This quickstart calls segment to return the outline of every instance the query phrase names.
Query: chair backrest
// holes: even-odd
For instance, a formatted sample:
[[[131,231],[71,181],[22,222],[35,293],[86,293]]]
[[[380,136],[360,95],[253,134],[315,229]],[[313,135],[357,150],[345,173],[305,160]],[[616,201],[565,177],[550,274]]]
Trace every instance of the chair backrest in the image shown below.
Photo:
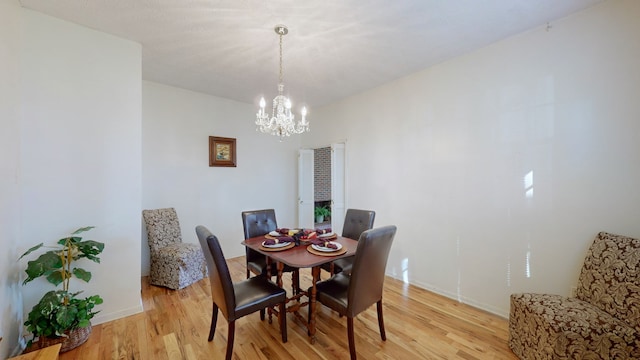
[[[212,298],[213,300],[228,321],[235,320],[235,295],[233,285],[228,267],[217,237],[210,232],[206,227],[200,225],[196,227],[196,231],[202,250],[204,254],[209,272],[209,276]]]
[[[576,297],[581,300],[586,301],[617,318],[626,322],[640,332],[640,240],[634,238],[603,232],[599,232],[588,251],[581,271],[576,292]]]
[[[361,234],[365,231],[373,228],[375,217],[375,211],[354,209],[348,209],[346,213],[343,227],[342,236],[345,237],[357,240],[359,239]]]
[[[348,298],[347,315],[353,317],[365,310],[370,306],[382,299],[383,286],[384,282],[386,265],[391,247],[397,228],[392,225],[364,231],[359,238],[351,274],[348,292]]]
[[[182,241],[180,225],[177,214],[174,208],[161,208],[163,209],[143,210],[142,212],[143,218],[146,226],[148,238],[148,242],[151,252],[153,252],[174,243],[181,243]]]
[[[274,209],[266,209],[262,210],[242,211],[242,217],[245,239],[267,234],[271,231],[276,230],[277,226],[275,211]]]

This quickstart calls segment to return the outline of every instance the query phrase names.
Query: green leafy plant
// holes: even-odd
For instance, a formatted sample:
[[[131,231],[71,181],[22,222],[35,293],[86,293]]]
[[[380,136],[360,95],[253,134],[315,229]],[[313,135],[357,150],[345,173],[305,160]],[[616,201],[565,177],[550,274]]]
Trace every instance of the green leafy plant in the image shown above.
[[[326,217],[327,217],[331,215],[331,213],[330,209],[324,206],[316,206],[314,210],[314,214],[317,218],[319,216]]]
[[[59,240],[56,246],[46,246],[42,243],[31,248],[22,255],[20,259],[42,248],[51,248],[36,259],[28,262],[26,271],[27,277],[22,284],[24,285],[40,277],[45,277],[47,281],[57,287],[62,284],[62,290],[56,290],[48,291],[32,309],[28,315],[28,319],[24,324],[34,337],[28,342],[30,346],[34,339],[42,336],[51,338],[67,336],[66,332],[79,328],[90,326],[90,320],[99,312],[93,310],[95,306],[100,304],[104,301],[98,294],[84,298],[76,297],[83,291],[69,292],[70,279],[75,277],[86,282],[90,281],[92,276],[91,272],[75,266],[75,262],[84,258],[99,263],[101,259],[97,256],[104,250],[104,244],[93,240],[83,240],[78,234],[91,230],[93,226],[79,228],[68,237]]]
[[[325,217],[331,216],[331,212],[329,208],[325,206],[316,206],[314,209],[314,215],[317,223],[322,223],[325,219]]]

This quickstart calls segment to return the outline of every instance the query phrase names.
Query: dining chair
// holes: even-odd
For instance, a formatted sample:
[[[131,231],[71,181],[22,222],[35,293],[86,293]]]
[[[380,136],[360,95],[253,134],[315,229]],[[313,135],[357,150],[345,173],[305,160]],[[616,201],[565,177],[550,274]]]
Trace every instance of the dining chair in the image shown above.
[[[286,292],[263,276],[252,277],[236,283],[232,282],[228,266],[218,240],[206,227],[200,225],[196,227],[196,232],[209,269],[209,276],[213,306],[210,330],[208,341],[212,341],[215,334],[218,313],[218,309],[228,321],[228,328],[226,358],[228,360],[232,358],[235,330],[235,321],[244,316],[269,307],[279,306],[278,314],[282,340],[283,344],[287,342],[286,312],[285,304],[286,300]]]
[[[254,237],[264,235],[277,229],[277,222],[274,208],[261,210],[243,211],[242,216],[244,235],[245,240]],[[265,255],[246,247],[246,275],[248,279],[251,273],[258,275],[266,274],[266,270],[267,268]],[[272,270],[271,274],[275,274],[275,263]]]
[[[242,217],[245,240],[251,238],[264,235],[277,229],[277,223],[274,209],[266,209],[262,210],[242,211]],[[267,271],[267,263],[266,256],[245,246],[246,252],[246,264],[247,268],[246,273],[248,279],[251,273],[258,275],[266,275]],[[297,268],[285,266],[283,272],[292,272],[292,286],[294,294],[298,294],[300,290],[299,285],[299,272]],[[272,262],[270,272],[271,276],[276,275],[277,269],[276,264]],[[264,312],[261,312],[261,318],[264,319]]]
[[[207,273],[205,258],[199,245],[195,243],[183,243],[178,216],[174,208],[160,208],[162,209],[143,210],[142,214],[146,228],[150,253],[150,272],[149,276],[151,284],[162,286],[172,289],[181,289],[206,277]]]
[[[353,239],[358,240],[363,232],[373,228],[375,217],[375,211],[370,210],[348,209],[346,213],[342,234],[342,236]],[[350,257],[342,258],[332,262],[323,265],[322,268],[332,274],[345,271],[350,273],[354,259],[353,255]]]
[[[350,274],[345,271],[335,274],[329,279],[316,283],[316,300],[343,316],[347,316],[347,325],[348,339],[351,359],[356,359],[356,353],[353,322],[355,317],[375,303],[377,307],[378,322],[381,338],[385,342],[386,336],[384,326],[382,304],[382,297],[386,266],[390,250],[397,228],[392,225],[365,231],[360,235],[352,268]],[[311,312],[309,312],[309,322],[311,319]],[[309,293],[313,290],[309,287]]]
[[[244,238],[245,240],[258,236],[264,235],[279,228],[276,219],[276,213],[274,209],[264,209],[262,210],[251,210],[242,212],[242,226],[244,229]],[[260,253],[245,246],[245,254],[247,265],[247,280],[251,275],[251,273],[262,276],[266,276],[267,272],[267,257]],[[285,265],[283,272],[291,272],[291,286],[294,294],[300,294],[300,273],[298,269]],[[269,270],[269,274],[274,277],[277,274],[278,270],[274,261]],[[263,308],[260,312],[260,319],[264,321],[265,312]]]

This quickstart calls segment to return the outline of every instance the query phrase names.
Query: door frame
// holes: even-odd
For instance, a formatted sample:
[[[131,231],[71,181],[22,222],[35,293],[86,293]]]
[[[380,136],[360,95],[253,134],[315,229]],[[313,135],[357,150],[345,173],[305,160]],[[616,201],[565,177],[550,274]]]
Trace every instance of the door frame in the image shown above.
[[[309,185],[304,182],[310,175],[312,180],[311,189],[311,199],[313,200],[314,175],[313,158],[312,156],[310,165],[302,162],[309,159],[302,157],[303,152],[315,151],[317,149],[330,147],[332,152],[331,177],[332,197],[337,186],[342,186],[343,200],[342,204],[335,204],[333,198],[331,204],[332,209],[331,224],[333,232],[340,233],[342,232],[343,223],[348,201],[347,186],[346,188],[347,178],[347,140],[334,142],[329,145],[310,148],[300,148],[298,151],[298,211],[298,227],[303,228],[313,228],[315,223],[313,213],[315,202],[313,201],[309,211],[308,199],[303,199],[304,195],[302,191],[308,188]],[[341,148],[342,152],[342,175],[339,179],[334,176],[334,152],[336,147]],[[334,207],[339,213],[341,208],[342,214],[338,214],[338,221],[335,221],[334,212]],[[307,171],[306,177],[303,177],[302,169]]]

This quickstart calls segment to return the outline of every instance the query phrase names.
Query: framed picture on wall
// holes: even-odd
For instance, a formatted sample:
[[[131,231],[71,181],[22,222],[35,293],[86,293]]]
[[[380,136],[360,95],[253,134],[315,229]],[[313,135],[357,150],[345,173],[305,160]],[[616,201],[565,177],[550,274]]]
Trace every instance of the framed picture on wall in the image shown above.
[[[236,167],[236,138],[231,138],[209,136],[209,167]]]

